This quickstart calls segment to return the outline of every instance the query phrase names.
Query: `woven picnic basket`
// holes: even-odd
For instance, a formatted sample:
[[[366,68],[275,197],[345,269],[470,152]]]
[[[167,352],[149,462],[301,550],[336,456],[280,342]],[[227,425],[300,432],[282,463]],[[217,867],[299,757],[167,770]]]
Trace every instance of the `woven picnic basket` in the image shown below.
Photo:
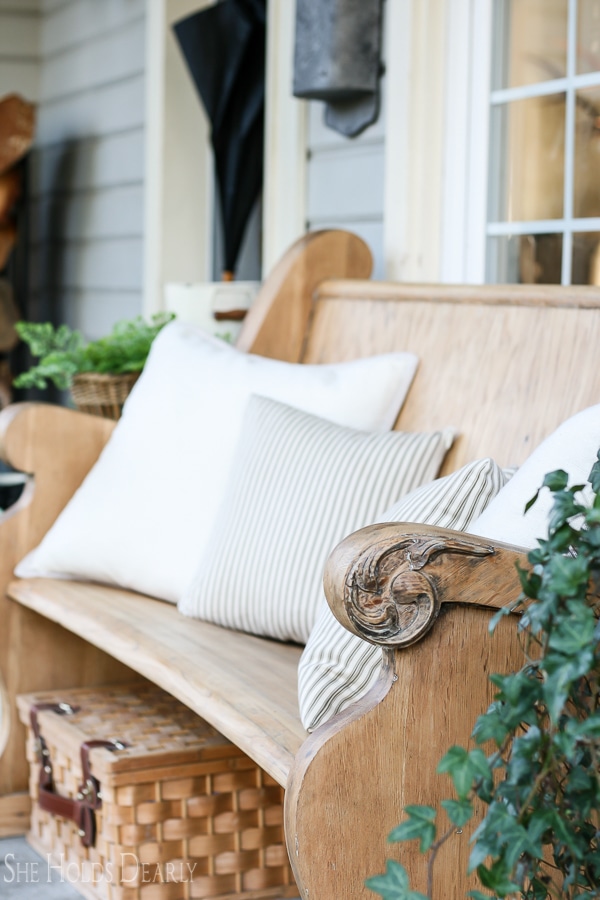
[[[74,375],[71,387],[71,393],[77,409],[84,412],[116,420],[120,418],[123,405],[128,395],[139,376],[139,372],[112,374],[87,372]]]
[[[32,816],[28,841],[76,889],[91,900],[188,900],[192,898],[221,900],[295,897],[299,896],[289,864],[283,836],[283,789],[242,752],[180,702],[151,684],[37,693],[18,697],[19,715],[28,728],[27,754],[30,761]],[[41,809],[41,760],[51,768],[52,790],[64,798],[80,799],[94,778],[100,807],[95,808],[95,839],[86,847],[84,833],[74,821]],[[91,774],[82,787],[82,743],[101,740],[127,745],[116,750],[98,746],[88,752]],[[37,742],[32,725],[32,708],[39,736]],[[44,704],[63,704],[59,710],[43,708]]]

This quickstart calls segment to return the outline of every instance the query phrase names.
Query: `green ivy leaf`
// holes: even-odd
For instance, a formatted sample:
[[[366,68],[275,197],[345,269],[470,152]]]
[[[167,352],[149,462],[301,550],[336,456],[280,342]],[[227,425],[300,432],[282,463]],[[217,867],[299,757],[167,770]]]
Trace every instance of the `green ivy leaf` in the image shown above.
[[[498,624],[501,620],[507,616],[512,615],[514,608],[513,606],[500,608],[491,619],[488,628],[489,632],[492,633],[494,632]]]
[[[471,802],[467,800],[442,800],[441,805],[446,811],[450,819],[457,827],[461,827],[467,823],[473,816],[473,807]]]
[[[562,469],[558,469],[546,474],[543,480],[543,486],[548,487],[552,492],[565,490],[568,485],[568,473]]]
[[[366,880],[365,884],[368,889],[378,894],[386,900],[429,900],[426,896],[418,892],[410,890],[408,876],[403,866],[394,860],[388,860],[386,864],[386,871],[384,875],[375,876]]]
[[[493,704],[486,713],[478,717],[471,736],[480,744],[493,740],[497,747],[501,747],[509,733],[509,729],[502,719],[499,708],[497,704]]]
[[[436,828],[435,824],[436,812],[434,808],[427,806],[407,805],[405,809],[408,819],[395,828],[388,837],[389,842],[396,842],[419,839],[421,852],[426,852],[434,842],[436,834]]]
[[[484,886],[494,891],[497,896],[503,898],[512,893],[520,891],[520,886],[510,879],[510,874],[502,860],[498,860],[488,869],[482,864],[477,870],[478,877]]]
[[[552,828],[556,839],[569,847],[570,851],[577,857],[580,855],[575,834],[564,817],[562,817],[557,809],[553,809],[549,812],[551,813]]]
[[[571,719],[565,727],[566,733],[576,741],[580,741],[591,740],[595,741],[600,739],[600,712],[596,712],[588,715],[581,721]]]
[[[546,883],[539,878],[532,878],[529,887],[529,891],[527,895],[528,900],[548,900],[548,887]],[[587,895],[587,900],[590,900],[589,895]]]
[[[586,585],[589,578],[588,563],[586,557],[569,557],[558,554],[549,560],[546,571],[546,578],[552,580],[552,591],[566,597],[576,597],[580,589]]]
[[[600,451],[598,457],[592,468],[588,479],[591,484],[593,490],[596,495],[600,494]]]
[[[557,529],[563,526],[567,520],[575,516],[581,511],[579,506],[576,502],[572,491],[565,491],[554,494],[554,499],[553,506],[549,515],[548,528],[550,535]]]
[[[542,687],[543,696],[551,721],[557,724],[566,706],[572,686],[585,666],[585,661],[591,657],[591,653],[583,654],[575,661],[566,661],[562,666],[557,668],[548,675]]]
[[[533,848],[535,848],[536,854],[541,855],[542,851],[540,844],[544,841],[545,835],[551,830],[553,823],[552,811],[547,809],[537,809],[532,812],[529,818],[527,825],[527,832]]]
[[[457,794],[460,800],[465,800],[472,789],[474,779],[476,771],[467,751],[463,748],[458,746],[453,746],[444,756],[438,765],[437,772],[441,774],[448,773],[452,779]]]
[[[555,529],[547,543],[546,552],[549,555],[553,553],[564,554],[568,552],[573,542],[574,536],[573,529],[569,523],[565,523]],[[548,560],[546,556],[544,563]]]
[[[549,637],[548,646],[566,656],[576,656],[586,648],[590,648],[594,639],[595,619],[590,608],[582,605],[578,616],[560,621],[560,628],[552,632]]]

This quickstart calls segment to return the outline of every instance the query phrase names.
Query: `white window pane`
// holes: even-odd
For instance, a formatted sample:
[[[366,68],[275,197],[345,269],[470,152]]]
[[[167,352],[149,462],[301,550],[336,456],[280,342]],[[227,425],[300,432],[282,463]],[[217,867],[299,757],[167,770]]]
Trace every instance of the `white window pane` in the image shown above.
[[[600,233],[594,232],[587,233],[575,233],[573,237],[572,268],[571,284],[600,285]]]
[[[600,86],[576,91],[575,122],[575,152],[573,209],[575,218],[600,217]]]
[[[492,74],[492,86],[494,90],[531,84],[563,77],[566,73],[568,10],[568,0],[494,0],[493,39],[495,50],[495,57]],[[598,0],[591,0],[592,4],[597,4]]]
[[[524,283],[561,284],[562,234],[539,234],[537,235],[519,235],[495,237],[488,237],[486,281],[494,283]]]
[[[492,108],[490,140],[490,178],[489,221],[529,221],[561,218],[563,214],[565,117],[565,95],[561,93],[496,105]]]
[[[599,0],[578,0],[578,26],[577,57],[576,70],[580,75],[600,70],[600,5]]]

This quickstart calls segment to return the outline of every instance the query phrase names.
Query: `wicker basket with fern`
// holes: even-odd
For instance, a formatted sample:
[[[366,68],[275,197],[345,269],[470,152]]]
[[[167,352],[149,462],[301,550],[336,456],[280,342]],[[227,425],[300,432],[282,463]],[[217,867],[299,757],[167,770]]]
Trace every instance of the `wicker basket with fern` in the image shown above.
[[[120,418],[123,405],[133,386],[139,376],[139,372],[119,374],[85,372],[74,375],[71,384],[71,396],[76,407],[79,411],[112,419]]]
[[[47,388],[49,381],[61,390],[70,390],[74,405],[81,411],[113,419],[120,417],[124,402],[145,364],[152,343],[158,332],[175,317],[170,313],[159,313],[148,323],[141,317],[117,323],[109,335],[87,344],[80,333],[63,324],[56,329],[51,323],[18,322],[15,327],[22,340],[29,346],[32,356],[39,358],[37,363],[13,380],[16,388]]]

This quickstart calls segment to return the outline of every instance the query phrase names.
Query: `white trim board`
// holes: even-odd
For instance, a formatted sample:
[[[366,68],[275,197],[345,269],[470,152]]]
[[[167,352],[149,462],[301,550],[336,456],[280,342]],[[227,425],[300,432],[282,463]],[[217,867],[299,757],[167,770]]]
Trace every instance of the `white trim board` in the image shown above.
[[[265,103],[266,114],[265,127],[265,151],[263,197],[263,236],[262,269],[264,278],[284,252],[306,230],[307,183],[307,104],[292,96],[295,17],[296,0],[271,0],[268,4]]]
[[[153,0],[147,3],[146,80],[146,185],[144,283],[144,314],[149,315],[164,308],[163,286],[166,281],[200,282],[210,279],[212,252],[213,192],[212,157],[209,141],[209,124],[171,30],[171,23],[210,4],[211,0]]]

